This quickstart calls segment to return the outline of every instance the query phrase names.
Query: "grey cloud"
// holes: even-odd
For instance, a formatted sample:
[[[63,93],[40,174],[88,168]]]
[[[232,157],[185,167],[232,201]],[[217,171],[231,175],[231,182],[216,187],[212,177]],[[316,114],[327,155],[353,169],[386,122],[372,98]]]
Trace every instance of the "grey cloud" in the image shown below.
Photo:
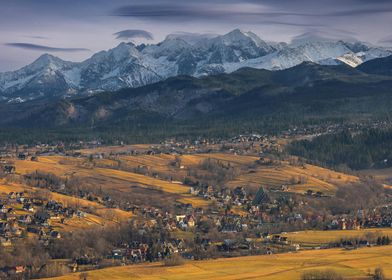
[[[341,17],[348,16],[358,16],[363,15],[378,14],[391,13],[392,11],[392,6],[389,7],[369,8],[349,10],[337,11],[329,13],[327,13],[323,16],[337,16]]]
[[[48,39],[50,38],[43,36],[25,36],[26,38],[37,39],[43,40]]]
[[[55,52],[73,52],[90,51],[89,49],[83,48],[64,48],[52,47],[43,45],[39,45],[30,43],[7,43],[3,45],[30,50],[42,51]]]
[[[320,27],[325,26],[324,24],[306,23],[287,22],[282,21],[259,21],[258,24],[273,25],[293,26],[296,27]]]
[[[116,39],[130,39],[141,38],[149,40],[153,40],[153,36],[150,32],[143,30],[131,29],[127,29],[129,30],[123,30],[112,34],[116,36]]]
[[[267,8],[261,5],[252,10],[239,10],[231,4],[240,3],[237,1],[231,1],[225,5],[215,5],[202,2],[198,5],[186,4],[178,5],[180,4],[170,3],[153,5],[149,4],[121,6],[112,11],[111,15],[123,17],[128,17],[143,18],[153,20],[165,21],[192,20],[202,19],[211,20],[221,20],[225,21],[238,20],[245,22],[255,22],[260,17],[282,17],[287,16],[302,17],[336,17],[357,16],[375,14],[388,13],[392,12],[392,5],[376,5],[365,7],[360,5],[359,8],[353,9],[349,6],[336,9],[326,6],[325,9],[306,10],[306,12],[301,11],[300,6],[293,10],[289,4],[284,11],[282,8],[282,3],[278,4],[271,3]],[[285,25],[285,22],[279,20],[274,23],[280,22]],[[295,23],[298,25],[307,23]],[[325,10],[325,12],[320,12],[320,10]],[[286,25],[296,25],[290,23]]]
[[[292,12],[276,12],[246,11],[239,11],[235,9],[235,7],[228,5],[222,6],[207,5],[203,3],[199,5],[180,5],[176,4],[156,5],[130,5],[117,8],[111,12],[111,15],[125,17],[136,17],[162,20],[175,21],[184,18],[189,20],[196,19],[201,19],[218,20],[222,19],[227,20],[231,20],[233,16],[238,17],[245,21],[250,20],[252,21],[256,18],[250,18],[248,17],[269,16],[289,16],[293,15],[298,16],[307,16],[308,14]]]
[[[343,31],[345,30],[333,30],[334,32],[310,28],[310,29],[303,33],[292,37],[292,42],[299,41],[306,39],[316,38],[324,40],[342,40],[350,42],[355,42],[357,41],[356,37],[351,36],[356,33],[348,32]]]

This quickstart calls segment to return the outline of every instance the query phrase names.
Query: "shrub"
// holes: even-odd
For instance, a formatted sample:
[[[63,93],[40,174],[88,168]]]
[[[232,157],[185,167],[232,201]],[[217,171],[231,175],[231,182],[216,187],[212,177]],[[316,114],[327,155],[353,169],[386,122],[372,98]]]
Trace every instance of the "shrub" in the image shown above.
[[[343,278],[341,275],[336,272],[337,271],[326,269],[328,270],[313,270],[304,272],[301,277],[302,280],[342,280]]]
[[[184,259],[179,254],[175,254],[170,256],[164,260],[164,265],[167,266],[178,266],[184,264]]]
[[[385,279],[385,276],[382,268],[376,268],[375,271],[373,278],[375,280],[381,280]]]
[[[79,274],[79,279],[82,280],[87,280],[89,275],[88,272],[83,272]]]

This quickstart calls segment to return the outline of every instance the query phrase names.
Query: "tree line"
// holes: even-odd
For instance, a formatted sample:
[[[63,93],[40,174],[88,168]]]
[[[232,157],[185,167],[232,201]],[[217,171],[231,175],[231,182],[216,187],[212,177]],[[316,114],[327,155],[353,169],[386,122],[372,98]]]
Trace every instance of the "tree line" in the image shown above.
[[[316,164],[336,168],[347,168],[355,170],[374,168],[392,167],[392,130],[373,129],[369,129],[356,134],[346,131],[335,134],[328,134],[317,137],[311,140],[303,140],[292,142],[287,148],[288,153],[305,158]]]

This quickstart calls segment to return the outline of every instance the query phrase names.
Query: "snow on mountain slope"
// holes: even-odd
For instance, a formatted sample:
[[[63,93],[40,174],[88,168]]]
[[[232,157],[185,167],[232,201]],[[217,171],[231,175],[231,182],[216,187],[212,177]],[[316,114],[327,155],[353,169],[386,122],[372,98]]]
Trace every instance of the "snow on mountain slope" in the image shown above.
[[[361,53],[356,54],[348,53],[337,58],[337,60],[342,62],[352,67],[356,67],[364,62],[363,57],[359,54]]]
[[[90,91],[88,92],[107,90],[115,90],[126,87],[136,87],[155,82],[161,80],[160,75],[149,68],[149,65],[145,63],[143,54],[131,43],[121,43],[120,45],[108,51],[99,52],[80,64],[80,78],[79,89],[82,91]]]
[[[213,38],[209,40],[202,41],[194,46],[194,49],[205,54],[205,62],[208,64],[217,64],[239,62],[263,56],[275,50],[274,48],[270,46],[259,38],[254,33],[241,31],[238,28],[224,35]]]
[[[285,48],[273,54],[271,57],[264,59],[259,67],[273,70],[277,70],[289,68],[299,64],[306,61],[318,63],[332,58],[334,59],[341,56],[352,52],[345,43],[340,41],[336,42],[322,40],[318,41],[309,41],[295,42],[289,45]]]
[[[59,71],[71,68],[73,64],[72,62],[67,62],[55,57],[48,54],[44,54],[32,63],[29,65],[24,67],[17,71],[11,72],[0,73],[0,89],[5,92],[18,90],[24,87],[27,83],[32,81],[35,78],[53,75],[55,75],[57,71]]]
[[[351,41],[347,42],[309,35],[299,36],[289,44],[285,43],[267,43],[251,32],[246,32],[236,29],[224,35],[173,34],[167,36],[165,40],[155,45],[144,45],[136,46],[131,43],[122,43],[110,50],[98,52],[88,59],[79,63],[68,62],[47,54],[43,55],[31,64],[12,72],[0,73],[0,101],[22,102],[38,98],[55,96],[64,97],[75,94],[89,94],[102,91],[111,91],[129,87],[137,87],[156,82],[177,75],[201,76],[232,72],[243,67],[251,67],[272,70],[279,70],[289,68],[307,61],[322,64],[332,65],[344,63],[354,67],[370,59],[391,55],[392,51],[382,48],[370,46],[360,42]]]

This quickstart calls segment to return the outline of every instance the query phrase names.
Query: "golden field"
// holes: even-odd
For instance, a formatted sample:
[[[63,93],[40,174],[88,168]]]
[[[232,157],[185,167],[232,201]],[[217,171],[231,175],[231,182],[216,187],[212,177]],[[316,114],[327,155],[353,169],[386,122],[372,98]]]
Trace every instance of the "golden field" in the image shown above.
[[[368,271],[372,271],[377,267],[382,267],[387,277],[392,277],[392,246],[365,248],[351,251],[339,249],[315,250],[301,251],[297,253],[291,253],[245,257],[199,261],[191,261],[187,262],[183,265],[174,267],[166,267],[159,263],[135,265],[122,267],[116,267],[88,272],[88,279],[104,280],[109,279],[123,280],[128,279],[153,280],[176,280],[185,279],[189,280],[204,279],[227,280],[254,279],[299,279],[302,273],[309,270],[320,269],[332,269],[340,273],[347,279],[366,279]],[[51,279],[62,280],[76,280],[80,279],[78,273]]]
[[[295,243],[312,246],[326,245],[326,244],[338,241],[342,239],[359,238],[367,239],[367,236],[373,235],[377,237],[380,236],[388,236],[392,239],[392,228],[369,228],[371,229],[349,230],[339,230],[317,231],[310,230],[308,231],[289,232],[280,235],[287,236],[289,241],[292,243]]]
[[[52,173],[63,178],[75,176],[82,179],[84,184],[122,192],[130,193],[143,189],[151,195],[155,194],[167,199],[184,203],[191,203],[196,207],[203,207],[208,205],[208,201],[195,197],[189,196],[189,187],[173,182],[167,181],[136,173],[109,168],[95,166],[84,159],[58,156],[48,156],[44,157],[40,157],[38,162],[26,160],[15,160],[17,174],[28,174],[37,170],[48,173]]]
[[[358,178],[354,176],[348,175],[312,165],[306,164],[305,168],[293,166],[286,164],[282,164],[281,166],[261,167],[256,168],[255,170],[246,174],[240,176],[229,183],[230,186],[241,185],[247,185],[251,187],[257,187],[261,185],[275,187],[279,187],[283,185],[288,185],[289,191],[303,193],[310,189],[314,191],[320,191],[327,194],[333,194],[336,190],[338,185],[343,185],[358,182]],[[293,182],[298,180],[302,182]]]
[[[321,191],[327,194],[333,194],[336,190],[337,186],[358,182],[358,177],[311,165],[305,163],[304,168],[290,165],[286,162],[282,162],[277,166],[258,166],[253,164],[260,158],[253,156],[246,156],[223,153],[205,154],[185,155],[179,156],[182,166],[185,168],[181,170],[174,170],[169,164],[175,159],[175,155],[165,155],[167,154],[158,155],[122,156],[121,160],[126,162],[126,164],[132,167],[141,166],[146,166],[152,170],[165,174],[173,174],[173,170],[178,175],[185,177],[189,168],[195,167],[208,158],[215,159],[233,166],[242,167],[243,171],[240,175],[228,183],[228,187],[244,186],[248,186],[256,189],[261,186],[270,187],[279,187],[283,185],[289,185],[289,191],[302,193],[309,189],[316,191]],[[302,180],[303,182],[297,183],[292,180]]]
[[[38,170],[44,172],[51,173],[64,178],[77,177],[82,179],[84,184],[89,186],[132,194],[141,202],[147,194],[151,200],[160,203],[169,201],[183,203],[189,203],[196,207],[207,207],[211,202],[189,194],[189,187],[168,179],[172,176],[176,176],[173,180],[181,181],[187,176],[190,169],[198,170],[200,163],[209,158],[215,159],[238,168],[239,174],[226,184],[228,187],[245,186],[256,191],[260,186],[278,188],[283,185],[288,185],[288,191],[302,193],[309,189],[332,195],[336,190],[338,186],[358,182],[358,177],[345,174],[307,164],[303,167],[293,166],[285,162],[272,166],[256,165],[257,157],[251,156],[235,155],[227,153],[211,153],[207,154],[180,155],[180,167],[173,164],[177,156],[167,154],[151,155],[115,156],[108,158],[90,160],[86,158],[79,158],[60,156],[40,156],[38,162],[27,160],[15,160],[17,174],[26,174]],[[135,169],[142,167],[149,171],[149,175],[134,173]],[[123,147],[112,147],[114,152]],[[154,177],[150,174],[160,174]],[[84,155],[90,151],[83,151]],[[206,172],[199,169],[201,173]]]

